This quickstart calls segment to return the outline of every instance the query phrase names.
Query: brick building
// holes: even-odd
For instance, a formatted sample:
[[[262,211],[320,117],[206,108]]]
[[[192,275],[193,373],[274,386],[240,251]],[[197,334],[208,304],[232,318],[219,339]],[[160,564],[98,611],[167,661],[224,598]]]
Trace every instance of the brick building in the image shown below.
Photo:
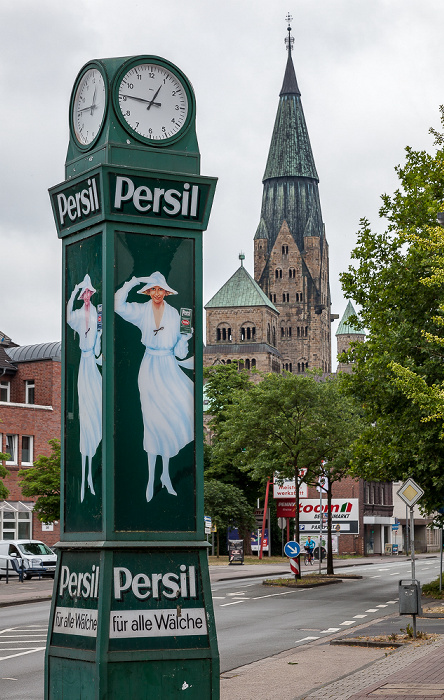
[[[53,438],[60,438],[61,422],[61,342],[24,346],[18,346],[4,334],[0,334],[0,451],[10,454],[10,460],[5,463],[9,475],[3,480],[9,491],[8,501],[0,502],[0,539],[32,538],[41,540],[51,545],[59,540],[59,523],[44,526],[32,513],[34,503],[28,498],[23,497],[19,486],[18,471],[32,466],[35,458],[40,455],[49,455],[51,450],[48,441]]]
[[[263,196],[259,224],[254,237],[254,279],[270,303],[269,309],[273,312],[265,323],[270,325],[270,336],[263,332],[253,342],[266,343],[273,349],[250,347],[249,352],[252,360],[254,353],[261,352],[261,364],[266,370],[300,373],[310,368],[318,368],[325,372],[331,372],[331,321],[336,317],[330,314],[329,265],[328,248],[322,216],[318,187],[319,178],[316,170],[292,59],[292,38],[288,26],[287,61],[263,182]],[[230,344],[239,345],[239,338],[234,337],[218,340],[213,333],[225,323],[227,329],[241,322],[247,310],[241,299],[231,295],[230,302],[213,313],[215,301],[226,287],[226,284],[207,305],[207,316],[211,308],[210,320],[207,324],[207,345],[212,349],[205,354],[205,365],[226,361],[231,353],[229,349]],[[227,284],[233,292],[233,277]]]

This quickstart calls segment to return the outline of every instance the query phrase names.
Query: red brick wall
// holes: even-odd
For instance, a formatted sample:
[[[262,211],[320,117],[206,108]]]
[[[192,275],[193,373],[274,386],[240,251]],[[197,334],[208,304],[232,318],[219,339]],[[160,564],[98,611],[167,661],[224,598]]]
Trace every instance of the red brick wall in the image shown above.
[[[11,434],[18,435],[18,462],[17,466],[8,465],[8,475],[4,480],[5,485],[9,490],[8,500],[30,502],[30,499],[22,496],[18,480],[18,472],[22,468],[21,439],[22,435],[33,436],[33,448],[34,460],[40,455],[49,455],[51,451],[48,441],[53,438],[60,439],[61,427],[61,363],[56,361],[43,360],[35,362],[29,362],[18,364],[18,372],[10,379],[10,404],[4,403],[0,404],[0,435]],[[50,545],[59,540],[59,525],[54,524],[54,532],[42,532],[41,524],[34,515],[32,535],[34,539],[40,539]],[[25,380],[35,380],[35,405],[25,405],[25,384]],[[2,442],[2,448],[6,447],[4,436]]]

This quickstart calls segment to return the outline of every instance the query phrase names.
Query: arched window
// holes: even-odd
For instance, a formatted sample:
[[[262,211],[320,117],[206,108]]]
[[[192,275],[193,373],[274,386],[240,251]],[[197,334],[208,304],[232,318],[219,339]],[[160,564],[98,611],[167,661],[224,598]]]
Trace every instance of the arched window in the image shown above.
[[[276,345],[276,329],[273,325],[272,332],[272,343],[275,348]]]
[[[271,341],[271,331],[270,324],[268,324],[267,327],[267,342],[270,343]]]
[[[225,325],[220,325],[216,330],[216,337],[217,341],[228,342],[226,341],[231,342],[232,340],[231,328]]]
[[[285,330],[284,327],[281,327],[281,338],[284,338],[285,334]]]
[[[275,271],[275,278],[278,279],[282,279],[282,269],[277,268]]]
[[[231,362],[231,359],[228,359],[226,362],[226,364],[231,364],[232,360]]]
[[[283,255],[287,255],[288,253],[288,245],[283,245],[282,248],[282,253]]]
[[[248,370],[250,370],[250,361],[251,360],[247,359],[245,361],[245,368]]]
[[[251,361],[251,367],[252,369],[256,367],[256,360],[254,357]]]
[[[288,338],[289,336],[291,339],[292,333],[292,328],[290,325],[287,330],[288,334]]]
[[[255,340],[256,333],[255,332],[255,327],[253,326],[242,326],[241,329],[241,341],[246,341]]]
[[[305,337],[309,336],[308,335],[308,326],[306,326],[305,329]]]

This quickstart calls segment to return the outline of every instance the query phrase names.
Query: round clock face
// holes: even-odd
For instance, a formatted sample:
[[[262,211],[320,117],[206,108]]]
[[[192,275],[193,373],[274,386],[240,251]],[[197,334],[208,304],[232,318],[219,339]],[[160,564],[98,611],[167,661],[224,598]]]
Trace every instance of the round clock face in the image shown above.
[[[106,92],[104,79],[102,73],[96,68],[90,68],[83,75],[80,80],[75,93],[72,110],[72,123],[75,136],[80,145],[84,146],[88,146],[95,140],[98,135],[103,122],[106,104]]]
[[[184,84],[176,75],[167,68],[153,63],[141,63],[131,68],[121,79],[118,89],[118,98],[121,115],[130,128],[139,135],[151,141],[164,141],[177,135],[185,125],[189,110],[189,104]]]

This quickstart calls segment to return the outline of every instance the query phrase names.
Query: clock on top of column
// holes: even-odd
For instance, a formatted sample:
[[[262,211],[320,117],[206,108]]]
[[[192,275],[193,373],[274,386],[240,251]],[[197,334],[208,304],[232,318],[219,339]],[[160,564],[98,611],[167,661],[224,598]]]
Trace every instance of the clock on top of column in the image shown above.
[[[134,137],[147,144],[157,146],[168,145],[182,136],[188,128],[194,115],[195,107],[194,96],[188,80],[179,69],[167,61],[158,57],[148,56],[138,56],[125,63],[118,72],[114,80],[113,95],[114,109],[122,125]]]
[[[71,95],[70,114],[70,129],[78,145],[83,151],[91,148],[96,142],[103,126],[107,107],[108,95],[107,79],[102,67],[97,62],[90,62],[82,69],[77,78]]]

